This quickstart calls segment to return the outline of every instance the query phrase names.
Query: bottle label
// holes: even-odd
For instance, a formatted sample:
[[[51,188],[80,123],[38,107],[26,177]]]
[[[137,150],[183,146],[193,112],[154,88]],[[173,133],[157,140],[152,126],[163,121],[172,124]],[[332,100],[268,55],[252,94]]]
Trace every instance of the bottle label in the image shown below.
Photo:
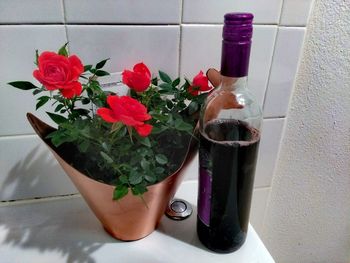
[[[200,158],[199,179],[198,202],[198,216],[201,221],[206,225],[209,226],[210,224],[211,204],[212,182],[212,175],[210,169],[208,169],[209,159],[208,153],[203,149],[200,149]]]

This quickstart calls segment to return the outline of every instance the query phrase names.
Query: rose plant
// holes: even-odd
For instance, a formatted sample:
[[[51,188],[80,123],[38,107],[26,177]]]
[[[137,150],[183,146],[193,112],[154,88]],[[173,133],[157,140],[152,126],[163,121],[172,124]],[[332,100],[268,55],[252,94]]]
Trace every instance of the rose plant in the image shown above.
[[[52,112],[46,112],[59,127],[45,138],[59,151],[67,151],[67,145],[71,146],[69,150],[70,162],[75,168],[96,180],[115,186],[113,199],[119,199],[123,197],[130,191],[135,195],[142,196],[147,190],[147,186],[161,181],[178,169],[182,162],[182,158],[186,153],[197,119],[197,113],[207,94],[212,87],[208,85],[208,80],[201,70],[192,82],[186,79],[182,82],[179,77],[173,80],[164,72],[160,71],[158,76],[153,77],[148,67],[142,62],[135,65],[132,70],[125,69],[122,73],[122,82],[129,87],[128,95],[122,96],[118,95],[118,90],[112,91],[104,91],[99,82],[99,77],[110,74],[102,69],[105,65],[108,59],[103,60],[95,65],[83,65],[79,57],[75,55],[69,55],[66,43],[57,53],[47,51],[40,53],[36,52],[36,64],[38,68],[32,74],[42,85],[37,86],[27,81],[16,81],[8,83],[16,88],[24,90],[32,90],[33,95],[37,96],[36,111],[48,102],[52,105]]]

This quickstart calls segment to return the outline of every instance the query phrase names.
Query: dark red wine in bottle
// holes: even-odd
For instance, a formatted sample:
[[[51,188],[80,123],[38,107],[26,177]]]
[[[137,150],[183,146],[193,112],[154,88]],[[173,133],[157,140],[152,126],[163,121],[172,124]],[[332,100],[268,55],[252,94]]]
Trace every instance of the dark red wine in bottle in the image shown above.
[[[245,241],[248,229],[250,208],[254,181],[254,176],[260,137],[260,128],[262,117],[261,109],[247,89],[247,77],[251,44],[253,15],[246,13],[231,13],[225,15],[223,34],[221,70],[221,85],[209,95],[202,109],[200,119],[199,179],[198,199],[197,232],[200,240],[208,249],[221,253],[227,253],[237,250]]]

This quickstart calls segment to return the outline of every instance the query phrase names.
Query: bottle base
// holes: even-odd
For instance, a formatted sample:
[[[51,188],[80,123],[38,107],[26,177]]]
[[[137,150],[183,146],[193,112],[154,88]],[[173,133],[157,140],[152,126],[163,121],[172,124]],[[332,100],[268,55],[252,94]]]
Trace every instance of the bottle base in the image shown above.
[[[212,229],[206,225],[197,217],[197,234],[200,241],[205,247],[212,251],[217,253],[226,254],[231,253],[238,250],[244,243],[246,239],[246,234],[242,230],[237,234],[233,236],[228,233],[224,233],[221,231],[217,231],[214,229]]]

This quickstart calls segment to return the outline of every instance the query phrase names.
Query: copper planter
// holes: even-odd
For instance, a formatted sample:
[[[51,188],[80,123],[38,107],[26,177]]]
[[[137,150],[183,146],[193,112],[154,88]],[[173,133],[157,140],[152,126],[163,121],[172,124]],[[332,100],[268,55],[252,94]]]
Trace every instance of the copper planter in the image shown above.
[[[134,196],[130,193],[119,201],[112,200],[114,187],[91,179],[80,172],[70,165],[58,154],[53,146],[45,139],[46,135],[55,129],[43,122],[32,114],[28,113],[27,117],[34,130],[50,149],[64,170],[68,175],[80,193],[108,233],[118,239],[126,241],[138,240],[148,235],[154,231],[158,224],[169,202],[175,194],[177,188],[184,176],[181,172],[193,157],[196,149],[194,139],[189,147],[187,153],[181,166],[176,172],[161,182],[148,187],[148,192],[145,193],[143,197],[147,205],[138,197]]]

